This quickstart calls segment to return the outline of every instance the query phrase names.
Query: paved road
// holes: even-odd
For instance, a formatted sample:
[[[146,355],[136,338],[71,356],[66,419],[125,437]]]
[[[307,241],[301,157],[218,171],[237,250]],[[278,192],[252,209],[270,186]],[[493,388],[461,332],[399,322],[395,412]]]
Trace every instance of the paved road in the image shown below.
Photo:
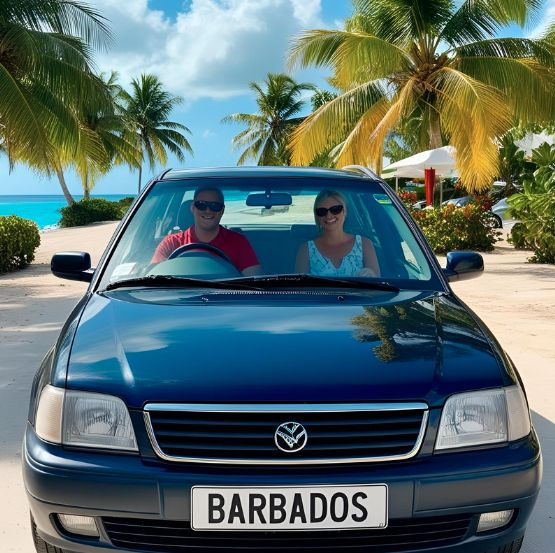
[[[48,261],[53,251],[68,249],[68,240],[73,243],[72,249],[88,249],[96,260],[114,228],[112,224],[93,229],[70,229],[69,234],[53,233],[45,235],[35,264],[24,271],[0,278],[0,419],[3,423],[0,432],[0,499],[0,549],[1,553],[30,553],[34,550],[29,531],[28,514],[20,472],[20,445],[24,427],[31,381],[43,355],[54,341],[67,315],[85,289],[85,284],[56,279],[49,274]],[[544,454],[544,477],[541,495],[529,527],[522,553],[549,553],[555,551],[555,402],[552,396],[555,388],[555,268],[523,264],[524,255],[502,245],[494,254],[485,255],[487,271],[480,279],[455,284],[456,291],[487,323],[516,363],[525,381],[534,415],[534,423],[540,435]]]

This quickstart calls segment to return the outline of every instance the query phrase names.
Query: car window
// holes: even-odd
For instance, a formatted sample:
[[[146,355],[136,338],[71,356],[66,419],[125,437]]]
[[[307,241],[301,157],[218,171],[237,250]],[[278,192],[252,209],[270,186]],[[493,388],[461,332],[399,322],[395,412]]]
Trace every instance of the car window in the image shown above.
[[[127,225],[112,253],[102,276],[100,287],[122,280],[155,275],[199,278],[209,280],[233,278],[247,274],[250,266],[256,266],[256,276],[288,274],[302,272],[347,278],[363,278],[393,281],[429,281],[436,278],[419,243],[397,207],[380,184],[367,179],[251,178],[226,178],[170,180],[157,182],[149,190]],[[217,236],[214,240],[203,239],[201,235],[216,219]],[[324,212],[324,217],[315,214],[315,201]],[[341,204],[341,212],[335,215],[333,211]],[[186,247],[192,242],[196,242],[197,248]],[[215,211],[222,203],[222,212]]]

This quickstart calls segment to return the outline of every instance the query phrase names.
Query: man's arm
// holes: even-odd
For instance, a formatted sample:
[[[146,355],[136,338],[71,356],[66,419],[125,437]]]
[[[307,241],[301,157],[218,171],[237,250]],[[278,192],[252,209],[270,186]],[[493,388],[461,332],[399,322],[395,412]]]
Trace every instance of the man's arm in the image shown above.
[[[177,234],[172,234],[165,237],[158,245],[151,260],[151,263],[158,263],[168,258],[171,253],[181,244]]]

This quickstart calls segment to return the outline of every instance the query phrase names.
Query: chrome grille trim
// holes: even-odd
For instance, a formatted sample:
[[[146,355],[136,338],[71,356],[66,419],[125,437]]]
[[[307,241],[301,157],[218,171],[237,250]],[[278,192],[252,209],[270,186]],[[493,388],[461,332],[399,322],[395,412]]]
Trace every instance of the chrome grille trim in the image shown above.
[[[373,463],[405,460],[414,457],[420,449],[426,432],[429,413],[427,404],[418,402],[404,403],[332,404],[198,404],[154,403],[145,405],[143,415],[148,436],[153,449],[157,456],[166,461],[185,463],[257,465],[317,465],[367,463]],[[150,416],[150,412],[205,412],[214,413],[231,412],[300,414],[308,412],[312,413],[401,411],[422,410],[422,420],[414,447],[406,454],[373,457],[365,456],[358,457],[303,459],[278,459],[226,458],[194,457],[176,456],[165,454],[158,444]]]

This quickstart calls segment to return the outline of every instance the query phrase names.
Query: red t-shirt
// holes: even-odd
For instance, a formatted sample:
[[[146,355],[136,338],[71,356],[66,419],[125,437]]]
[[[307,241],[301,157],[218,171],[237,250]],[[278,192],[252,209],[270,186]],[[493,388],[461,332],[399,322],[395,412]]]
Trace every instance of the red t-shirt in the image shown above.
[[[209,243],[226,253],[238,270],[242,271],[248,268],[259,264],[257,257],[247,238],[241,234],[234,231],[229,230],[224,227],[220,226],[218,233],[214,239]],[[203,242],[197,238],[193,225],[184,231],[166,236],[157,247],[151,262],[156,263],[168,258],[171,253],[180,246],[192,243]]]

